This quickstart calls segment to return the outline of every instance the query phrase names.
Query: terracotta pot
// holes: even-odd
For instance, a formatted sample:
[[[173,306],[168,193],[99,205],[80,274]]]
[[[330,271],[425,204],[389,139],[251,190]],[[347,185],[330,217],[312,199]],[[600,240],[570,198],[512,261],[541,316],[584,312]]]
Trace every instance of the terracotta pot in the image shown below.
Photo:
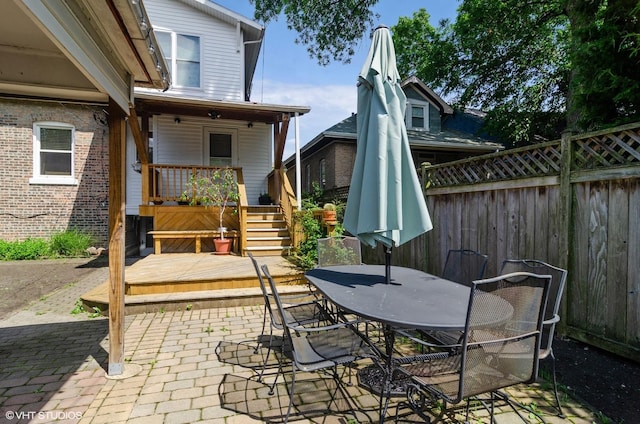
[[[233,240],[231,238],[227,238],[225,239],[214,239],[215,252],[213,252],[217,255],[226,255],[230,253],[231,249],[231,244]]]
[[[336,215],[336,211],[328,210],[324,210],[323,213],[323,220],[326,222],[334,222],[337,220]]]

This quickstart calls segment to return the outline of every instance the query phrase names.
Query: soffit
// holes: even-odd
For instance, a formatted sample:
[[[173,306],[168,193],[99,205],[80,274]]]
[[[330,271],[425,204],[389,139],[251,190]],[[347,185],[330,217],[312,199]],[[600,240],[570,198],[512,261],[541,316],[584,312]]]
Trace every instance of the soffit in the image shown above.
[[[161,75],[162,67],[154,62],[146,45],[143,50],[130,36],[138,26],[131,4],[124,0],[109,0],[98,2],[87,0],[70,0],[57,2],[39,1],[23,3],[19,0],[4,0],[0,16],[0,53],[4,59],[0,62],[0,92],[14,95],[105,102],[110,96],[118,98],[123,109],[131,83],[129,75],[133,75],[139,85],[161,87],[165,85]]]
[[[309,112],[310,108],[306,106],[298,106],[278,105],[248,102],[239,102],[210,100],[180,97],[174,97],[166,95],[142,93],[136,93],[135,97],[136,109],[139,114],[145,113],[150,114],[168,114],[212,118],[212,115],[219,119],[242,120],[249,122],[261,122],[271,124],[282,121],[287,117],[295,116],[296,112],[300,116]]]

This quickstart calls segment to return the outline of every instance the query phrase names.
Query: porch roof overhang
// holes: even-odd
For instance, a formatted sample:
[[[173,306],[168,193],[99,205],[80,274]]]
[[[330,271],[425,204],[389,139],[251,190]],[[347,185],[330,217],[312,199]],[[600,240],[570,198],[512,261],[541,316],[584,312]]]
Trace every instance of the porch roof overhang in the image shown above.
[[[12,96],[107,103],[111,99],[117,103],[121,109],[127,113],[133,100],[132,95],[133,86],[167,89],[170,83],[169,73],[141,2],[134,3],[128,0],[106,0],[102,1],[84,0],[32,0],[27,2],[19,0],[2,1],[2,12],[0,16],[0,52],[3,58],[0,68],[0,92]]]
[[[142,93],[135,93],[136,110],[138,114],[171,114],[192,116],[215,119],[241,120],[251,122],[260,122],[270,124],[276,124],[296,115],[301,116],[309,112],[311,107],[305,106],[293,106],[246,102],[202,99],[183,97],[176,97],[164,94]]]

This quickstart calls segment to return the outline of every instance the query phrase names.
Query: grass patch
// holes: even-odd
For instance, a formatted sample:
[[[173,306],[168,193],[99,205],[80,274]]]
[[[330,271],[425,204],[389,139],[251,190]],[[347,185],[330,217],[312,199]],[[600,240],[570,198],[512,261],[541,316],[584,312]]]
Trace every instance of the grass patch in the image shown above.
[[[79,230],[72,229],[53,234],[49,239],[32,238],[16,241],[10,241],[0,240],[0,260],[8,261],[23,260],[33,260],[49,258],[78,257],[86,257],[90,255],[85,250],[92,245],[94,238],[89,234]]]

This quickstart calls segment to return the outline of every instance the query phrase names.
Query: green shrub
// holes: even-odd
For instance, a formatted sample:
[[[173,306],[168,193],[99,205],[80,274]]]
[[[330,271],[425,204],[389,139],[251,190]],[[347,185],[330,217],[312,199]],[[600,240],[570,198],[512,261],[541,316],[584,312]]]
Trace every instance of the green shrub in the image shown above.
[[[317,263],[317,239],[323,237],[322,228],[320,222],[314,218],[312,210],[304,209],[296,213],[295,218],[300,221],[305,237],[305,241],[301,242],[293,256],[297,265],[306,270],[314,268]]]
[[[54,233],[50,240],[50,251],[52,256],[61,257],[71,257],[88,256],[86,249],[93,244],[93,237],[90,235],[79,230],[74,229]]]
[[[31,260],[46,257],[48,252],[48,243],[42,239],[29,238],[23,241],[14,241],[12,242],[0,241],[0,259],[5,260]]]

